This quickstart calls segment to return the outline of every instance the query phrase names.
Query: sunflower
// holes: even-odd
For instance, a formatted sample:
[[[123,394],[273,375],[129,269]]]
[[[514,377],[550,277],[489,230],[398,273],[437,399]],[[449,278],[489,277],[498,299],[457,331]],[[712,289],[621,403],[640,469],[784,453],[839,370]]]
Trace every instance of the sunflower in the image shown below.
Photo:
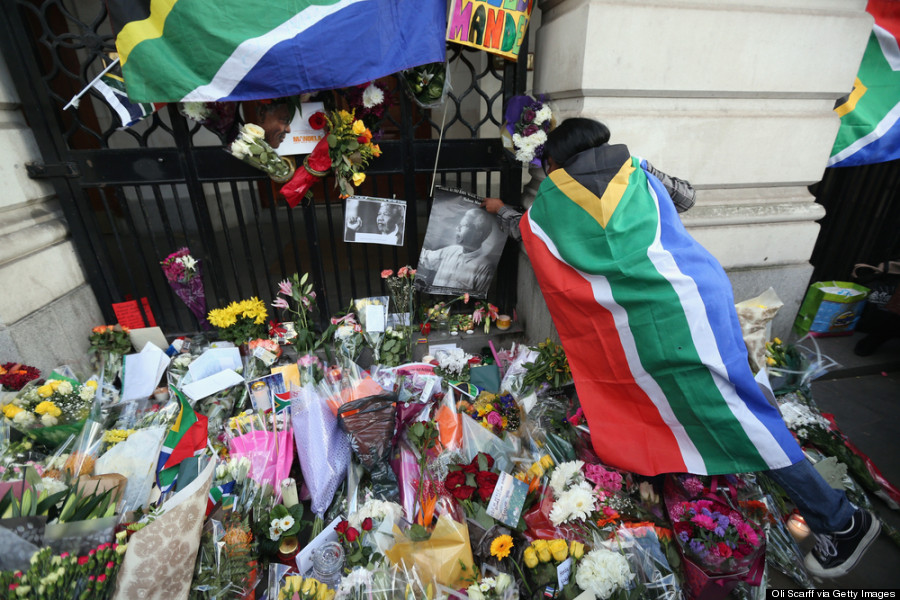
[[[513,541],[511,535],[502,535],[497,537],[491,542],[490,551],[491,555],[501,560],[509,556],[513,545]]]

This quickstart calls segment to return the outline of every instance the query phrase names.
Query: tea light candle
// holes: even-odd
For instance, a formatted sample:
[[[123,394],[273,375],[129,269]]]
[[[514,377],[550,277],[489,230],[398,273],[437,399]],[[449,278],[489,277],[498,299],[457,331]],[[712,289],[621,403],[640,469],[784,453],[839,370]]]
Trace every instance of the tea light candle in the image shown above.
[[[798,543],[803,542],[812,532],[801,515],[797,514],[793,514],[788,520],[786,525],[788,530]]]
[[[496,321],[496,325],[499,329],[504,330],[508,329],[511,325],[512,321],[509,315],[498,315]]]

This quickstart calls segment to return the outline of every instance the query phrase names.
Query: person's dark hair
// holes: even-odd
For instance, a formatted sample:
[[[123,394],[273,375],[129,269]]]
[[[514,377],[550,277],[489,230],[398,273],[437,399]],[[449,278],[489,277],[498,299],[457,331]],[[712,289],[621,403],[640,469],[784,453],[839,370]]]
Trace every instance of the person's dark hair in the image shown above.
[[[550,156],[560,166],[564,165],[570,158],[587,149],[600,146],[608,142],[610,137],[610,131],[604,124],[593,119],[576,117],[567,119],[548,133],[542,156],[545,160]]]
[[[289,110],[289,119],[293,118],[294,107],[289,97],[280,98],[262,101],[258,101],[256,105],[256,110],[257,116],[260,122],[264,120],[268,112],[277,110],[286,106]]]

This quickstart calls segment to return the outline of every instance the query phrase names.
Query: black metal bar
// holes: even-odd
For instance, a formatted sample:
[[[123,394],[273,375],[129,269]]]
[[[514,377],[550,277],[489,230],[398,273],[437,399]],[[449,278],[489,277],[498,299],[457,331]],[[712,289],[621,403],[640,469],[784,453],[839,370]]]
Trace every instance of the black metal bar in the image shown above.
[[[280,274],[279,281],[288,277],[284,254],[284,247],[281,240],[280,225],[277,213],[276,204],[276,198],[270,186],[264,186],[266,200],[269,208],[269,217],[277,249],[277,253],[280,270]]]
[[[316,294],[316,300],[319,310],[320,320],[324,321],[331,313],[329,300],[326,293],[324,268],[319,239],[315,203],[304,199],[302,205],[307,237],[307,246],[309,250],[312,275],[314,280],[314,287]]]
[[[138,202],[144,219],[146,239],[148,239],[152,249],[152,255],[159,260],[163,257],[169,253],[163,254],[161,249],[157,245],[155,236],[153,232],[153,226],[151,218],[147,211],[146,204],[140,186],[135,186],[135,190]],[[167,295],[172,308],[173,314],[178,312],[175,296],[172,290],[168,288]],[[140,305],[140,301],[141,297],[136,288],[132,288]]]
[[[236,262],[237,254],[232,242],[230,230],[227,225],[227,219],[224,208],[221,191],[219,185],[215,183],[214,188],[214,193],[222,230],[221,238],[224,238],[231,270],[232,277],[231,281],[236,285],[234,294],[238,295],[241,293],[238,285],[239,270]],[[231,182],[230,185],[233,199],[239,197],[239,193],[235,182]],[[227,295],[224,299],[223,305],[228,303],[230,299]]]

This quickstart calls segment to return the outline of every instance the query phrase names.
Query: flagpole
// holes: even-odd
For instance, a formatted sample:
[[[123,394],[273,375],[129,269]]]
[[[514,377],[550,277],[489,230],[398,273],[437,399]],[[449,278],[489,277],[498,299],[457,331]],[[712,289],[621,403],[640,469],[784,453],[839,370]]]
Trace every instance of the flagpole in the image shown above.
[[[80,98],[96,84],[100,78],[108,72],[119,63],[120,59],[118,57],[112,62],[102,71],[63,107],[64,111],[73,106],[78,107]]]

